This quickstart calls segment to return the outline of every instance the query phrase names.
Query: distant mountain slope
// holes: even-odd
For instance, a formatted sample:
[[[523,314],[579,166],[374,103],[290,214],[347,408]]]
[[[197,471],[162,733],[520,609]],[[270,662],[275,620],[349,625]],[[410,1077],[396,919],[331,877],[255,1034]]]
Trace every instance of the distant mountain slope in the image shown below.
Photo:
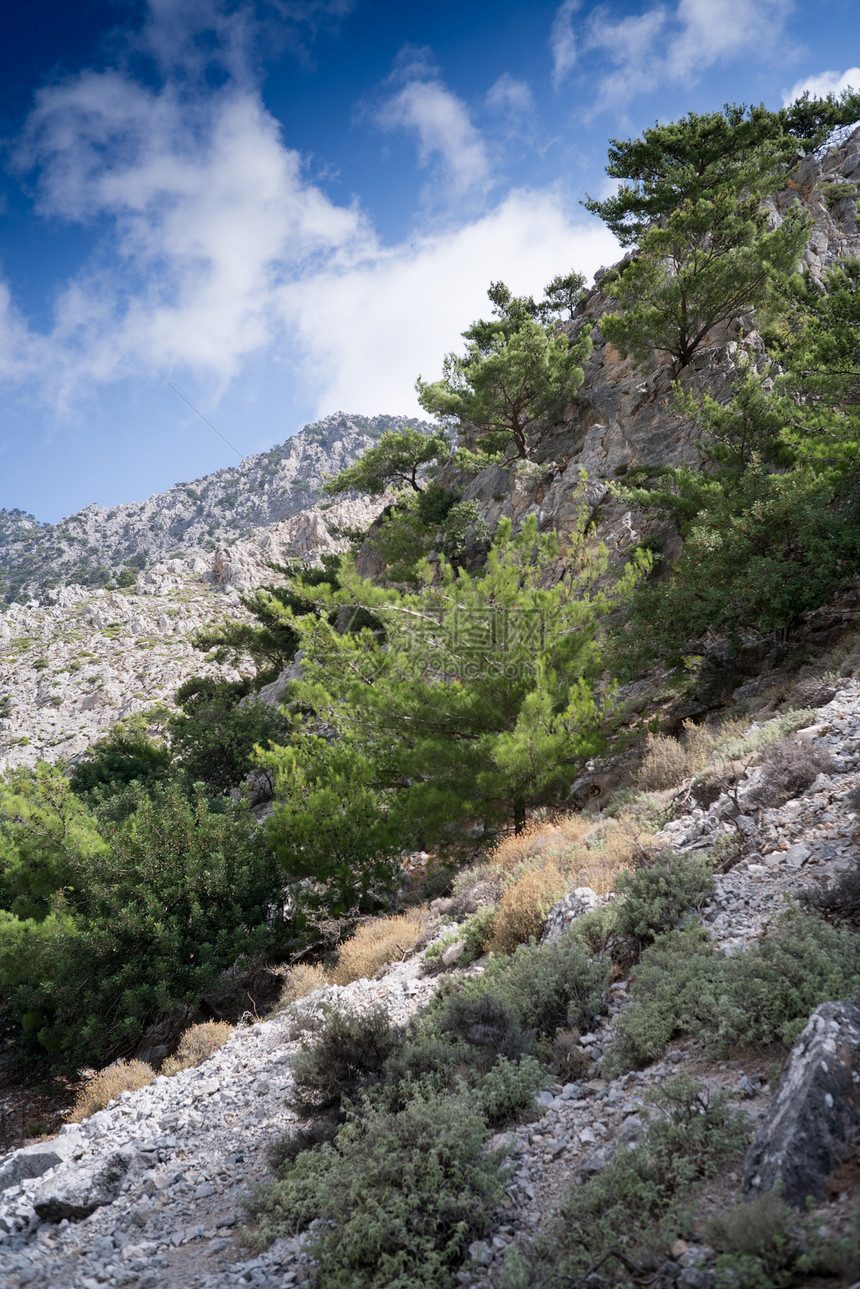
[[[44,524],[20,510],[0,510],[0,604],[23,600],[61,583],[105,587],[124,567],[140,568],[178,552],[207,553],[247,536],[255,529],[288,519],[321,500],[324,477],[336,473],[354,461],[388,430],[408,426],[433,428],[415,418],[381,415],[369,417],[338,412],[308,426],[279,446],[190,483],[181,483],[145,501],[106,507],[92,505],[54,525]]]

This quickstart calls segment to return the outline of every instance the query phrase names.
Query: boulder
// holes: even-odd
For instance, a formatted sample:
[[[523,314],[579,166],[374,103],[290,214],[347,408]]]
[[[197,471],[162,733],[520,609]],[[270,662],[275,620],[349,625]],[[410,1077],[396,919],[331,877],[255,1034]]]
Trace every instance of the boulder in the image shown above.
[[[58,1170],[37,1192],[33,1202],[37,1215],[45,1221],[79,1220],[87,1217],[98,1208],[111,1203],[119,1196],[126,1181],[147,1166],[139,1151],[132,1148],[123,1148],[78,1164],[68,1164]]]
[[[72,1158],[76,1148],[80,1150],[80,1133],[73,1132],[46,1143],[36,1143],[11,1152],[0,1163],[0,1193],[20,1182],[40,1177],[52,1169]]]
[[[551,911],[548,917],[542,938],[543,942],[556,940],[576,920],[602,903],[601,899],[592,888],[580,887],[568,893]]]
[[[801,1207],[809,1196],[822,1197],[826,1179],[842,1164],[857,1154],[860,1143],[860,1009],[849,1002],[828,1002],[815,1009],[789,1055],[773,1104],[746,1155],[743,1185],[744,1193],[752,1195],[779,1189],[785,1201]]]

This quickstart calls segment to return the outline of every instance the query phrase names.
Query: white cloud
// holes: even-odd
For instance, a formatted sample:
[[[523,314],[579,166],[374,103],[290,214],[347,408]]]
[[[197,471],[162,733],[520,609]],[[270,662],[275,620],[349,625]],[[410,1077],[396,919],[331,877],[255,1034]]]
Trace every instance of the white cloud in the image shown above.
[[[360,411],[417,411],[414,384],[417,375],[434,380],[440,375],[443,353],[461,346],[460,332],[479,316],[490,314],[486,291],[491,281],[502,277],[516,293],[538,293],[554,275],[573,267],[589,276],[603,264],[613,263],[620,255],[617,241],[603,226],[571,217],[563,197],[545,192],[524,191],[512,193],[490,213],[455,230],[383,251],[346,271],[326,269],[284,289],[282,304],[305,354],[303,370],[315,394],[318,414],[342,407]]]
[[[602,5],[591,13],[583,40],[584,49],[603,51],[617,69],[601,77],[598,109],[627,102],[631,97],[668,83],[689,84],[710,67],[731,59],[771,59],[785,40],[785,21],[793,8],[793,0],[679,0],[674,9],[661,2],[643,13],[614,20],[610,6]]]
[[[407,129],[418,137],[419,164],[426,167],[435,158],[439,160],[450,194],[457,198],[472,189],[484,190],[489,182],[490,167],[483,139],[471,121],[465,104],[438,79],[428,79],[421,75],[413,75],[410,68],[410,78],[403,87],[383,104],[376,114],[377,123],[385,130]]]
[[[346,265],[375,246],[373,235],[356,208],[336,206],[303,176],[300,155],[283,145],[279,127],[253,91],[232,84],[204,99],[188,100],[174,82],[160,89],[146,88],[115,72],[85,74],[40,93],[18,159],[39,169],[37,199],[39,214],[108,228],[93,258],[56,297],[54,326],[47,337],[31,336],[30,351],[50,349],[54,393],[69,398],[81,382],[113,380],[129,374],[185,366],[230,380],[244,356],[271,342],[279,326],[274,300],[283,280],[311,269],[319,257]]]
[[[587,274],[617,257],[618,247],[608,230],[569,214],[569,202],[548,191],[519,192],[430,236],[417,232],[401,245],[385,248],[358,207],[337,205],[306,177],[299,153],[287,146],[246,70],[214,89],[189,88],[187,70],[154,85],[135,80],[128,69],[73,76],[40,92],[18,152],[18,164],[32,174],[38,215],[90,228],[95,250],[58,291],[52,324],[43,334],[29,327],[0,282],[0,379],[30,383],[60,411],[79,411],[93,391],[128,379],[191,375],[207,387],[207,410],[253,365],[297,369],[305,400],[324,412],[340,407],[366,411],[415,409],[414,378],[437,376],[445,350],[458,347],[461,330],[487,309],[486,287],[502,275],[516,291],[539,291],[554,274],[573,266]],[[384,110],[416,132],[425,156],[445,166],[453,189],[489,182],[488,156],[463,107],[422,60],[413,59]],[[495,86],[498,101],[525,108],[528,86],[505,78]]]
[[[573,27],[573,14],[581,7],[581,0],[563,0],[554,17],[550,33],[550,45],[553,63],[552,78],[554,87],[558,88],[567,77],[575,65],[577,56],[576,39]]]
[[[605,5],[593,11],[588,24],[585,45],[587,49],[603,49],[618,70],[601,77],[598,108],[625,102],[636,94],[649,89],[659,81],[662,61],[656,45],[666,28],[667,12],[664,6],[659,5],[639,16],[629,16],[616,22],[610,18],[608,9]]]
[[[860,90],[860,67],[852,67],[844,72],[834,71],[826,71],[806,78],[796,83],[783,98],[783,105],[787,106],[808,92],[811,98],[824,98],[831,93],[838,96],[846,90]]]
[[[534,102],[530,87],[526,82],[518,80],[506,72],[495,81],[486,95],[486,103],[489,110],[520,116],[526,116],[534,112]]]

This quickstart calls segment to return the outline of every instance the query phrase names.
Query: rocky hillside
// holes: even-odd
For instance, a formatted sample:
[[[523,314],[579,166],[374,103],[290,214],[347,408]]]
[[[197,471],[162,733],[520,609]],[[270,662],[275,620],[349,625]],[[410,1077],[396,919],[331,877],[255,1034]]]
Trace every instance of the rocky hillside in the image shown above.
[[[133,587],[111,591],[72,585],[45,592],[42,601],[13,605],[0,614],[0,768],[35,764],[39,758],[73,760],[120,719],[160,703],[171,704],[177,688],[193,674],[239,679],[234,670],[207,663],[190,639],[196,630],[224,617],[241,617],[240,591],[253,588],[273,576],[265,563],[288,554],[312,560],[325,551],[343,550],[347,543],[337,535],[339,527],[367,527],[385,501],[341,500],[326,510],[310,510],[256,531],[253,537],[206,554],[184,555],[158,563],[138,576]]]
[[[322,987],[271,1020],[238,1026],[225,1046],[196,1067],[154,1081],[59,1135],[0,1158],[0,1254],[9,1286],[135,1285],[139,1289],[220,1289],[235,1285],[283,1286],[317,1282],[303,1236],[279,1239],[261,1257],[252,1256],[241,1242],[242,1198],[265,1173],[265,1148],[296,1119],[286,1105],[298,1043],[315,1032],[330,1005],[361,1011],[381,1005],[398,1026],[428,1002],[441,978],[424,949],[372,979]],[[630,1006],[627,980],[618,979],[606,994],[604,1013],[573,1054],[576,1074],[536,1093],[533,1119],[488,1139],[487,1148],[501,1151],[511,1168],[490,1236],[472,1244],[457,1283],[477,1289],[498,1289],[510,1245],[527,1251],[570,1185],[605,1173],[617,1151],[630,1149],[648,1131],[648,1092],[664,1085],[680,1071],[690,1072],[711,1095],[729,1091],[747,1114],[747,1156],[711,1184],[704,1202],[718,1207],[777,1183],[821,1193],[821,1181],[837,1165],[846,1123],[860,1126],[858,1107],[833,1108],[841,1061],[860,1061],[860,1014],[851,1005],[828,1003],[819,1008],[796,1044],[777,1091],[766,1052],[719,1060],[705,1040],[684,1039],[646,1067],[613,1077],[603,1069],[604,1055]],[[793,898],[820,889],[851,867],[860,774],[860,685],[847,679],[827,705],[802,717],[795,739],[826,768],[799,796],[785,800],[770,768],[753,751],[740,775],[706,807],[679,814],[651,842],[692,855],[724,846],[726,837],[742,839],[732,867],[716,876],[715,890],[699,909],[715,949],[731,957],[749,949]],[[714,1289],[716,1252],[690,1228],[676,1239],[658,1282],[666,1289]],[[849,1227],[854,1187],[846,1183],[828,1188],[818,1213],[831,1244]],[[544,943],[605,897],[580,888],[560,902],[547,921]],[[461,970],[456,953],[445,955],[451,983],[481,974],[483,962]],[[746,735],[753,750],[774,731],[761,724]],[[435,937],[455,938],[441,903]],[[848,1286],[851,1275],[827,1283]]]
[[[593,328],[594,351],[584,366],[584,380],[568,418],[546,432],[534,453],[534,461],[521,461],[508,469],[493,465],[469,481],[463,499],[476,501],[491,529],[504,515],[517,524],[528,514],[536,514],[540,527],[570,531],[578,521],[582,503],[581,471],[587,471],[586,501],[596,525],[595,534],[614,552],[622,552],[646,536],[658,536],[669,561],[680,551],[676,528],[632,512],[612,494],[611,485],[636,467],[700,464],[699,428],[673,410],[671,393],[676,374],[667,356],[653,362],[648,372],[618,352]],[[799,199],[814,221],[803,260],[817,278],[839,261],[859,256],[857,180],[860,175],[860,128],[836,146],[805,158],[787,188],[769,200],[773,224],[781,222],[788,207]],[[681,386],[726,402],[741,358],[760,361],[765,351],[752,314],[714,329],[680,376]],[[568,327],[573,332],[616,308],[600,286],[606,270],[601,270]]]
[[[369,417],[338,412],[308,426],[281,445],[190,483],[180,483],[147,501],[121,504],[109,508],[93,505],[51,526],[19,510],[0,510],[0,603],[23,602],[49,588],[72,584],[104,586],[124,568],[138,570],[178,554],[211,556],[217,548],[250,536],[253,531],[286,520],[323,500],[322,486],[326,476],[336,474],[361,456],[386,430],[425,424],[412,418],[382,415]]]

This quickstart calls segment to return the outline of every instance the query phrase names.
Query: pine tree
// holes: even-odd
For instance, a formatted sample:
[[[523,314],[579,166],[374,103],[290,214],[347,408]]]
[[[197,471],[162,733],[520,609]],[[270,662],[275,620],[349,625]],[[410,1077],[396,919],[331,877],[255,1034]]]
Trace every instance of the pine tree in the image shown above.
[[[442,380],[430,383],[417,379],[418,400],[426,411],[458,426],[460,444],[476,449],[478,465],[510,456],[525,460],[530,456],[536,431],[561,417],[583,381],[582,365],[592,349],[588,328],[581,327],[574,339],[558,326],[558,316],[566,308],[571,308],[583,281],[576,274],[555,278],[542,302],[537,305],[531,297],[513,295],[503,282],[493,283],[488,292],[495,316],[489,321],[480,319],[462,334],[467,343],[464,355],[445,355]]]
[[[394,812],[416,844],[459,837],[467,820],[492,826],[507,818],[521,824],[526,805],[549,797],[573,778],[583,763],[603,746],[611,717],[611,692],[602,683],[603,661],[596,634],[599,621],[630,590],[639,572],[633,568],[606,590],[607,552],[591,549],[585,538],[585,519],[566,544],[555,534],[539,533],[533,516],[515,536],[506,520],[501,525],[481,577],[445,568],[441,579],[412,594],[366,583],[347,567],[342,574],[342,591],[322,601],[322,612],[296,621],[302,642],[303,679],[293,684],[289,696],[296,709],[313,714],[311,725],[350,742],[374,768],[373,784],[388,818]],[[302,753],[294,734],[289,755],[281,762],[277,785],[288,806],[276,810],[274,825],[279,845],[289,845],[290,820],[296,818],[295,783],[302,779]],[[329,610],[340,601],[361,605],[382,622],[384,632],[339,633]]]
[[[631,354],[639,363],[646,363],[655,349],[673,358],[677,371],[688,364],[715,326],[764,303],[776,284],[793,270],[806,239],[808,221],[797,208],[774,231],[768,231],[766,216],[754,201],[741,200],[727,191],[710,198],[686,202],[641,237],[638,251],[603,283],[608,294],[621,308],[621,312],[604,315],[600,323],[603,335],[624,354]]]
[[[450,446],[444,433],[428,434],[413,427],[397,431],[386,431],[376,445],[367,450],[358,461],[325,482],[324,489],[330,496],[349,491],[358,491],[377,497],[391,487],[405,486],[416,493],[424,491],[419,477],[431,464],[440,462],[449,455]]]

